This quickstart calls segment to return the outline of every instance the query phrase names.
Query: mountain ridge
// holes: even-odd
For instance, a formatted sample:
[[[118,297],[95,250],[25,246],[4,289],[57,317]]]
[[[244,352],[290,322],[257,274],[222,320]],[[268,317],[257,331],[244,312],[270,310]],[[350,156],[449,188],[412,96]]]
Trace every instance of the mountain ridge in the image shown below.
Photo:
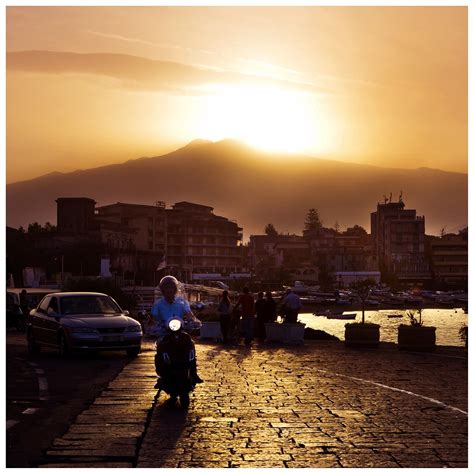
[[[89,196],[102,205],[119,201],[150,205],[158,199],[170,204],[180,201],[200,202],[215,208],[215,213],[236,220],[244,229],[245,234],[262,233],[265,225],[271,221],[279,231],[301,233],[306,211],[313,207],[318,208],[326,225],[331,226],[337,221],[342,226],[360,225],[369,229],[370,214],[384,194],[397,196],[402,189],[408,208],[416,208],[419,215],[426,215],[427,233],[436,233],[442,227],[464,226],[467,222],[467,174],[424,168],[407,169],[387,168],[299,155],[267,153],[229,139],[216,142],[194,140],[185,146],[160,156],[145,157],[116,164],[65,173],[49,173],[40,177],[7,185],[7,224],[13,228],[33,222],[56,221],[55,199],[59,197]],[[440,193],[443,189],[445,194],[441,200]]]
[[[243,142],[230,138],[214,142],[209,140],[195,139],[183,146],[175,150],[166,153],[162,155],[150,156],[145,156],[137,158],[132,158],[122,162],[102,165],[84,169],[78,169],[66,172],[54,171],[24,180],[16,181],[6,184],[9,186],[32,181],[57,175],[65,175],[75,173],[87,172],[93,170],[101,169],[150,160],[161,159],[174,154],[182,150],[187,150],[208,145],[231,144],[237,144],[253,150],[257,153],[270,155],[285,156],[291,157],[296,156],[309,160],[315,160],[329,164],[335,164],[345,166],[350,166],[370,168],[381,170],[398,171],[433,171],[441,173],[461,175],[467,176],[467,173],[428,167],[408,168],[395,168],[357,162],[350,162],[302,154],[280,153],[270,153],[255,149]]]

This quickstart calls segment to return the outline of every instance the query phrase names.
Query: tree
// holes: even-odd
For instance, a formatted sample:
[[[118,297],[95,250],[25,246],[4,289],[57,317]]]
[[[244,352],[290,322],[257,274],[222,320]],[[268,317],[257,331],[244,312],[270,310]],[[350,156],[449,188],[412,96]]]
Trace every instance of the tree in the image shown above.
[[[362,227],[358,225],[354,225],[353,227],[348,227],[345,232],[346,235],[351,236],[365,236],[367,235],[367,231]]]
[[[56,226],[52,225],[50,222],[46,222],[43,228],[43,226],[37,222],[35,222],[28,225],[28,232],[31,236],[32,235],[42,234],[50,232],[54,232],[57,230]]]
[[[265,234],[268,236],[274,237],[278,236],[278,231],[277,231],[272,223],[270,223],[265,226]]]
[[[363,280],[358,280],[353,282],[351,286],[351,290],[358,296],[361,302],[362,308],[362,324],[365,324],[365,304],[368,297],[372,289],[377,283],[372,279],[365,279]]]
[[[339,233],[340,230],[340,226],[337,220],[334,225],[334,228],[337,233]]]
[[[305,221],[304,226],[304,231],[313,231],[318,230],[322,228],[322,223],[318,210],[314,208],[308,210]]]
[[[28,225],[28,234],[38,234],[42,232],[42,226],[37,222],[35,222]]]

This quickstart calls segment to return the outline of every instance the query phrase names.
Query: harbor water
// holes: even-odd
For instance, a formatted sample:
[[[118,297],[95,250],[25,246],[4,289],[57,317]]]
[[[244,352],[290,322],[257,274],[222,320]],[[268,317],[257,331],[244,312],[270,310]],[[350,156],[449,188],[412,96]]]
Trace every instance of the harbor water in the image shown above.
[[[459,338],[459,330],[462,325],[468,323],[468,315],[464,313],[462,309],[424,309],[422,313],[423,326],[432,326],[436,327],[436,344],[442,346],[463,346],[464,342]],[[409,324],[409,319],[404,310],[382,310],[378,311],[365,311],[365,318],[366,322],[372,322],[380,325],[380,340],[384,342],[397,342],[398,328],[399,324]],[[311,313],[303,313],[298,316],[299,321],[303,322],[306,326],[310,328],[324,331],[339,338],[344,341],[345,324],[352,322],[361,322],[362,318],[362,311],[347,311],[347,313],[357,313],[356,320],[344,320],[328,319],[324,316],[316,316]],[[402,314],[404,317],[394,318],[388,318],[390,314]]]

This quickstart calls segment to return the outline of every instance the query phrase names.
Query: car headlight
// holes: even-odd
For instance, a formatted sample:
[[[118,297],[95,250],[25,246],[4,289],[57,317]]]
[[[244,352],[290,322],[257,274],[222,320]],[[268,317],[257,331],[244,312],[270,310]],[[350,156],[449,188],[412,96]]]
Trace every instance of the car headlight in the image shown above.
[[[93,328],[78,327],[76,328],[69,328],[70,332],[75,333],[85,333],[94,334],[99,332],[97,330]]]
[[[124,331],[124,332],[129,333],[142,333],[142,330],[141,325],[135,325],[131,326],[128,326]]]

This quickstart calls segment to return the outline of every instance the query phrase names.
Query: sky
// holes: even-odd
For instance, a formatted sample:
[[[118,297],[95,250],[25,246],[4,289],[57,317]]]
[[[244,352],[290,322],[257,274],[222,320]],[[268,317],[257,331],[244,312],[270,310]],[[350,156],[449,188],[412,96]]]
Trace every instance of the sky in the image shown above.
[[[56,171],[66,172],[167,153],[197,138],[215,140],[234,137],[266,151],[301,153],[317,157],[388,167],[407,168],[428,167],[467,173],[467,7],[14,7],[7,7],[7,132],[7,184]]]

